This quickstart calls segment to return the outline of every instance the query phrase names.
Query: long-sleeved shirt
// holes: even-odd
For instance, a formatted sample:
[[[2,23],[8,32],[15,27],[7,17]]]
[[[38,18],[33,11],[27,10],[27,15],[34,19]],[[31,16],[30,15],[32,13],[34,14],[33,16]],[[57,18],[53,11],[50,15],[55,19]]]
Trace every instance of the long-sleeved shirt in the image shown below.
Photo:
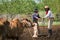
[[[31,16],[33,17],[33,21],[37,21],[38,19],[36,18],[40,18],[39,14],[37,13],[35,13]]]
[[[54,17],[51,11],[49,10],[45,17],[43,18],[53,18]]]

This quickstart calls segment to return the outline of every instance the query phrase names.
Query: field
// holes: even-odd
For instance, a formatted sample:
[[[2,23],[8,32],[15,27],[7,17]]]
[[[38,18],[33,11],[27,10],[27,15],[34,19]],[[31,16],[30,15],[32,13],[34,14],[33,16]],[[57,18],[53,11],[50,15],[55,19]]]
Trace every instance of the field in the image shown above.
[[[32,38],[33,32],[33,28],[25,28],[24,31],[19,40],[60,40],[60,25],[55,26],[57,25],[54,26],[52,27],[53,31],[53,35],[49,38],[47,37],[48,33],[47,30],[48,32],[47,27],[48,26],[41,26],[39,27],[40,31],[40,35],[41,34],[38,38]],[[0,39],[1,40],[1,36]]]
[[[53,28],[53,34],[49,39],[47,36],[48,32],[47,31],[47,27],[45,26],[39,27],[40,29],[40,35],[41,33],[40,37],[36,38],[32,38],[33,33],[33,29],[31,28],[25,29],[25,30],[20,39],[23,40],[60,40],[60,25],[56,26],[53,26],[52,30]],[[28,30],[28,31],[27,32],[27,30]]]
[[[19,37],[19,40],[60,40],[60,0],[36,0],[34,1],[34,0],[0,0],[0,19],[1,17],[6,18],[8,21],[11,21],[13,18],[18,18],[20,20],[20,19],[26,18],[29,19],[32,22],[32,15],[34,13],[34,10],[36,8],[38,9],[38,12],[41,18],[44,18],[46,14],[45,13],[44,7],[45,5],[48,5],[50,8],[54,16],[54,22],[53,22],[53,26],[52,25],[53,35],[50,38],[47,37],[48,34],[48,29],[47,30],[48,20],[46,19],[43,21],[43,19],[39,19],[38,22],[39,23],[39,29],[41,30],[39,32],[40,32],[40,36],[38,38],[33,38],[32,36],[33,36],[33,27],[25,28],[22,34],[18,36],[21,36],[21,37]],[[0,33],[4,31],[1,30],[2,28],[0,28]],[[2,35],[0,35],[0,40],[2,40],[1,36],[2,37]],[[13,31],[17,33],[17,31]],[[36,2],[39,2],[39,3],[36,3]],[[8,40],[11,40],[11,39],[8,39]],[[5,28],[5,25],[4,25]],[[15,24],[14,24],[15,25]],[[25,26],[24,26],[25,27]],[[21,31],[21,30],[20,30]],[[21,32],[20,32],[21,33]],[[14,33],[15,34],[15,33]]]
[[[47,37],[48,33],[47,30],[48,32],[47,25],[48,24],[46,20],[44,20],[45,23],[42,22],[42,20],[39,20],[38,24],[39,23],[40,35],[40,37],[36,38],[32,38],[33,34],[33,27],[31,28],[25,28],[23,34],[21,34],[21,38],[20,36],[19,40],[60,40],[60,22],[58,21],[59,22],[55,22],[57,21],[53,22],[53,27],[52,25],[53,29],[52,27],[53,31],[53,35],[49,38]],[[24,16],[22,16],[21,14],[21,18],[27,18],[28,16],[28,19],[31,19],[31,16],[22,15]],[[1,40],[1,36],[0,35],[0,40]],[[40,15],[43,16],[45,15]],[[9,40],[9,39],[8,38],[8,40]]]

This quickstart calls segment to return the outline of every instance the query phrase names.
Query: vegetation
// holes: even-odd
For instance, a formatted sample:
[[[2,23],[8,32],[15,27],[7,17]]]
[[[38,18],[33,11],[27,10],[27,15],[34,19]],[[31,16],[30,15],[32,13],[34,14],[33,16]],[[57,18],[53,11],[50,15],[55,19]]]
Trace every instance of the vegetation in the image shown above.
[[[42,2],[41,2],[38,4],[37,4],[32,0],[9,0],[11,1],[5,0],[0,0],[1,1],[0,4],[0,13],[3,14],[7,13],[12,14],[25,14],[32,13],[34,10],[34,8],[38,8],[39,11],[44,11],[44,6],[46,5],[50,5],[48,6],[52,8],[51,9],[55,15],[55,19],[57,20],[60,20],[60,18],[59,16],[59,19],[57,19],[58,15],[57,17],[58,14],[60,16],[59,14],[60,12],[60,7],[59,9],[60,5],[60,0],[42,0]],[[39,0],[39,1],[40,1],[41,0]]]
[[[43,22],[39,22],[39,26],[47,26],[48,24],[48,22],[42,23]],[[53,22],[52,26],[53,25],[54,26],[57,25],[55,26],[60,25],[60,22],[55,22],[57,21]]]

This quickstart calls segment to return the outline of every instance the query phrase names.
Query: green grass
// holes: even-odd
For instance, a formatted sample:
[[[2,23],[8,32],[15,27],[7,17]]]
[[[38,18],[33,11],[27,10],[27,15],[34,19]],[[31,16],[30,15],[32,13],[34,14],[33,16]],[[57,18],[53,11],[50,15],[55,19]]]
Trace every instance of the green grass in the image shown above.
[[[45,22],[45,24],[40,22],[39,21],[39,26],[47,26],[48,24],[48,22]],[[56,22],[55,20],[53,23],[53,25],[60,25],[60,21]],[[22,18],[30,18],[26,16],[28,15],[23,14],[25,15],[23,15],[22,13],[22,16],[21,14]],[[45,12],[42,11],[39,13],[42,18],[42,15],[44,18],[45,13],[44,16],[43,14],[41,14]],[[41,21],[43,20],[38,20]],[[31,17],[30,19],[32,19]],[[46,19],[45,21],[47,21]]]
[[[60,22],[54,22],[53,25],[60,25]]]
[[[39,26],[47,26],[48,24],[48,22],[44,23],[40,23],[39,21]],[[53,25],[60,25],[60,22],[53,22],[52,26]]]

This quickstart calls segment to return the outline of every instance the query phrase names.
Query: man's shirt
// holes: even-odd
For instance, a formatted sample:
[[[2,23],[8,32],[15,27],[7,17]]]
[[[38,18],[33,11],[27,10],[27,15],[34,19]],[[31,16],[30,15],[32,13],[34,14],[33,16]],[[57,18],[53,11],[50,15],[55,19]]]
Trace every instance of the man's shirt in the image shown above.
[[[50,18],[54,17],[51,11],[49,10],[45,17],[46,18]]]
[[[39,20],[36,18],[40,18],[39,14],[37,13],[35,13],[31,16],[33,17],[33,21],[37,20],[35,21]]]

